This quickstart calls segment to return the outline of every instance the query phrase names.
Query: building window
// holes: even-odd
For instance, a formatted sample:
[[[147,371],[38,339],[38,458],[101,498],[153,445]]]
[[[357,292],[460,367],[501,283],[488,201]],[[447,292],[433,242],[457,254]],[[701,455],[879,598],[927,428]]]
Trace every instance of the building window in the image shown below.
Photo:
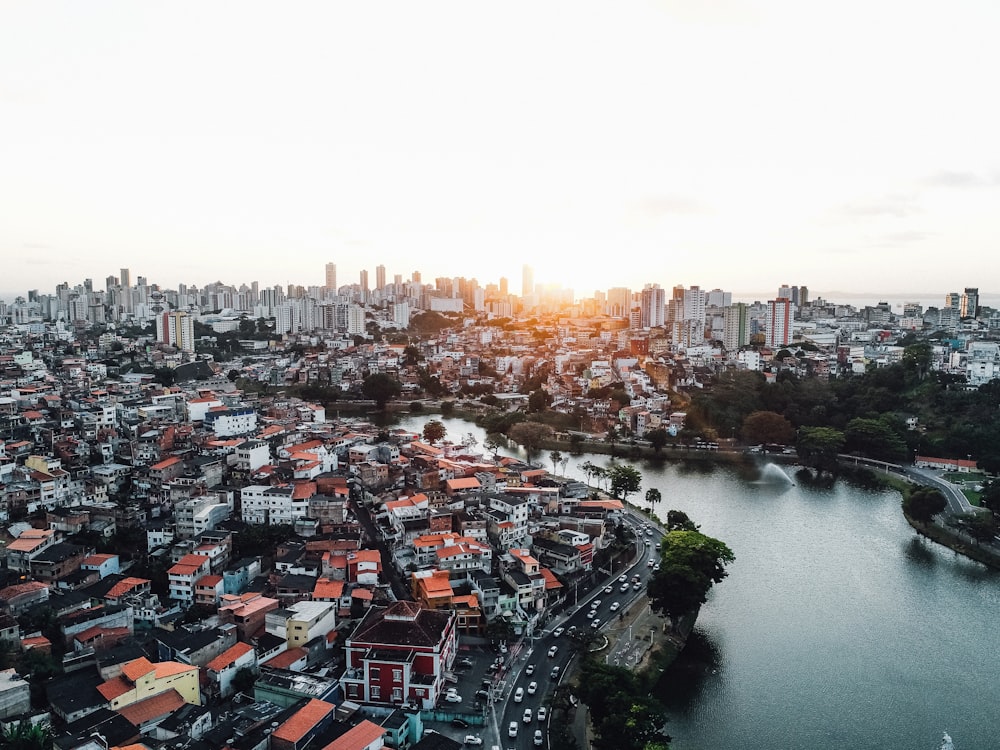
[[[371,686],[370,691],[372,700],[378,700],[380,697],[380,686]]]
[[[402,669],[393,669],[393,680],[397,682],[402,680]]]
[[[376,667],[369,667],[369,675],[370,679],[380,679],[380,668]]]
[[[393,688],[392,698],[393,702],[402,702],[402,688]]]

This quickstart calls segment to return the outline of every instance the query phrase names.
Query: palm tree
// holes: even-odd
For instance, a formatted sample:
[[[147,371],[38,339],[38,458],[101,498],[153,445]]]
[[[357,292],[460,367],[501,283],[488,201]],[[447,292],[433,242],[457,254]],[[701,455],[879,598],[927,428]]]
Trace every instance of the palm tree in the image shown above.
[[[47,724],[34,724],[28,721],[23,720],[11,726],[4,730],[0,730],[0,744],[7,750],[52,750],[53,746],[52,732]]]
[[[562,460],[562,456],[561,452],[557,450],[552,450],[549,455],[551,461],[553,465],[553,473],[558,472],[558,465]]]
[[[652,511],[656,503],[661,501],[662,497],[660,490],[653,488],[648,488],[645,494],[645,499],[650,505],[650,511]]]

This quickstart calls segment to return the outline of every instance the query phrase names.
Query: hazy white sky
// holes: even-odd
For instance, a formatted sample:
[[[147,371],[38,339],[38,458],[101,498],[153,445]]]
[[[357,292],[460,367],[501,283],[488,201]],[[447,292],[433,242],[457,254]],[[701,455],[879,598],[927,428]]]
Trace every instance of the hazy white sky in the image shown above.
[[[477,277],[483,284],[507,275],[512,292],[520,291],[521,263],[534,264],[536,281],[572,286],[580,292],[654,282],[773,293],[779,283],[806,284],[813,290],[941,294],[977,284],[985,294],[1000,289],[1000,96],[996,96],[1000,2],[949,2],[672,0],[592,3],[576,1],[518,3],[2,2],[0,11],[0,291],[5,295],[91,276],[99,286],[122,265],[167,286],[211,281],[322,284],[324,262],[337,262],[339,283],[356,282],[359,269],[384,264],[389,273]]]

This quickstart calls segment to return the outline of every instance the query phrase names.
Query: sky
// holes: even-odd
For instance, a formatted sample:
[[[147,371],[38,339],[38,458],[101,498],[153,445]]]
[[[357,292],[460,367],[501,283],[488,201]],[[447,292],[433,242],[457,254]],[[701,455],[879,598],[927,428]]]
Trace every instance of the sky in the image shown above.
[[[520,292],[522,263],[534,266],[536,282],[571,287],[580,295],[615,286],[692,285],[773,296],[779,284],[807,285],[813,293],[940,295],[975,285],[985,294],[1000,291],[1000,97],[996,96],[1000,2],[983,2],[656,0],[645,2],[128,2],[5,2],[0,10],[0,298],[93,278],[98,288],[122,266],[165,287],[206,282],[323,285],[325,262],[337,263],[339,284],[357,282],[359,271],[385,264],[388,274],[476,277],[483,285],[506,275],[512,292]]]

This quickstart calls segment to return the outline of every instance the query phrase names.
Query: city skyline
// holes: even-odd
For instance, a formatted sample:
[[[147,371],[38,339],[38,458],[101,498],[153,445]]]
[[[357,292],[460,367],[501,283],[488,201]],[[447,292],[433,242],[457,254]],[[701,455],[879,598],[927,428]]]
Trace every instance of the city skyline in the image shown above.
[[[637,290],[647,283],[725,288],[741,298],[768,296],[783,281],[806,283],[815,294],[928,299],[966,287],[971,276],[990,266],[1000,230],[995,210],[1000,179],[997,103],[985,95],[1000,57],[990,37],[1000,10],[990,3],[962,2],[949,6],[946,25],[933,9],[887,2],[816,8],[788,2],[728,2],[708,8],[665,0],[608,7],[560,3],[499,14],[461,4],[391,5],[391,11],[351,6],[243,4],[237,17],[223,5],[200,5],[197,25],[175,8],[121,3],[50,8],[15,1],[0,8],[0,199],[6,207],[0,246],[8,262],[0,299],[130,266],[167,287],[208,282],[322,285],[324,263],[334,262],[341,285],[383,265],[390,277],[420,269],[425,279],[460,275],[490,283],[505,275],[516,289],[522,263],[532,264],[536,282],[572,288],[582,297],[615,285]]]

